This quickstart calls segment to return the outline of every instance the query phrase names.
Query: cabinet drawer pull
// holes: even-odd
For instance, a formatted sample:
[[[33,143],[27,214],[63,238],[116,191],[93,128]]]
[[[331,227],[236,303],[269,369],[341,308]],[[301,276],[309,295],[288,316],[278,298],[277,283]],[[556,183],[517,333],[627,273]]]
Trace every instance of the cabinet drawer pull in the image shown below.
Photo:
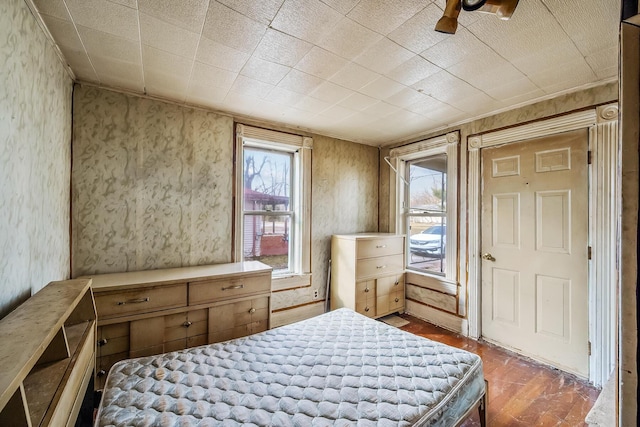
[[[237,289],[243,289],[244,287],[244,285],[242,283],[241,285],[237,285],[233,286],[223,287],[221,290],[223,291]]]
[[[251,314],[255,313],[256,311],[256,309],[255,308],[251,308],[248,312]]]
[[[382,269],[386,268],[386,265],[379,265],[381,266],[376,266],[377,269]]]
[[[365,312],[367,312],[371,309],[368,307],[367,307],[365,308]]]
[[[376,245],[376,248],[385,248],[388,246],[385,244],[381,245]]]
[[[399,302],[399,298],[395,298],[395,302]]]
[[[188,328],[188,327],[192,325],[192,322],[190,321],[185,321],[183,324],[183,326]]]
[[[151,298],[147,297],[143,297],[145,298],[132,299],[124,301],[117,302],[117,305],[136,304],[140,303],[149,302]]]
[[[367,293],[371,290],[369,288],[365,288],[364,292]]]
[[[106,373],[106,371],[102,369],[100,370],[96,373],[97,378],[98,377],[103,377]]]
[[[107,339],[105,338],[103,338],[97,341],[97,345],[101,347],[102,346],[106,345],[107,343]]]
[[[394,285],[395,286],[399,285],[399,281],[396,281]]]

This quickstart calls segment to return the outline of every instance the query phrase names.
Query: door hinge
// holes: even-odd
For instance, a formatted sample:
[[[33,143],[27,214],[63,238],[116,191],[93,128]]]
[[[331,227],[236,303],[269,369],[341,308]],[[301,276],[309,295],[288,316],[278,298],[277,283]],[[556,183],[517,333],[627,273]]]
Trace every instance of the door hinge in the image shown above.
[[[590,149],[587,153],[587,162],[590,166],[592,163],[592,152]]]
[[[592,258],[592,247],[590,246],[588,246],[588,260],[591,260]]]
[[[590,341],[588,343],[588,355],[591,356],[592,354],[592,345]]]

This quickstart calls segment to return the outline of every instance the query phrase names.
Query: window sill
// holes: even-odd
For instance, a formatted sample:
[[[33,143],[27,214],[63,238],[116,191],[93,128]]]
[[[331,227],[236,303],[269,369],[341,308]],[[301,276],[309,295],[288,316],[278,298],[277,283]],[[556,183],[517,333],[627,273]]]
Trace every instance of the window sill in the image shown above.
[[[431,274],[410,269],[406,269],[406,276],[405,283],[441,292],[452,295],[457,295],[458,282],[450,280],[442,276]]]
[[[311,286],[311,276],[310,272],[305,274],[290,274],[279,276],[272,276],[272,292],[278,292]]]

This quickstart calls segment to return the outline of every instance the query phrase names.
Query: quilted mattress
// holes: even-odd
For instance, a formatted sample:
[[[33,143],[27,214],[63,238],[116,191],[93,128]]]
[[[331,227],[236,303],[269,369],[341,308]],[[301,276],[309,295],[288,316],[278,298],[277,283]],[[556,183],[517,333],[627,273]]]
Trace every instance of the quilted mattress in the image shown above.
[[[366,317],[347,309],[339,309],[317,317],[243,338],[159,355],[121,361],[110,369],[96,421],[96,426],[227,426],[244,425],[267,426],[409,426],[454,426],[482,397],[485,389],[481,359],[475,354],[420,337]]]

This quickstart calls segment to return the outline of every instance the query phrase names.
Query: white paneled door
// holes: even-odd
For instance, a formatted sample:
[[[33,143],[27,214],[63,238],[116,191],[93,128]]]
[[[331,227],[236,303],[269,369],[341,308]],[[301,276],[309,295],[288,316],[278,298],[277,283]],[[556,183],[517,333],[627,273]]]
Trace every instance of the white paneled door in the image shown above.
[[[589,375],[588,296],[588,170],[587,161],[588,135],[585,129],[482,150],[482,336],[486,339],[584,377]]]

